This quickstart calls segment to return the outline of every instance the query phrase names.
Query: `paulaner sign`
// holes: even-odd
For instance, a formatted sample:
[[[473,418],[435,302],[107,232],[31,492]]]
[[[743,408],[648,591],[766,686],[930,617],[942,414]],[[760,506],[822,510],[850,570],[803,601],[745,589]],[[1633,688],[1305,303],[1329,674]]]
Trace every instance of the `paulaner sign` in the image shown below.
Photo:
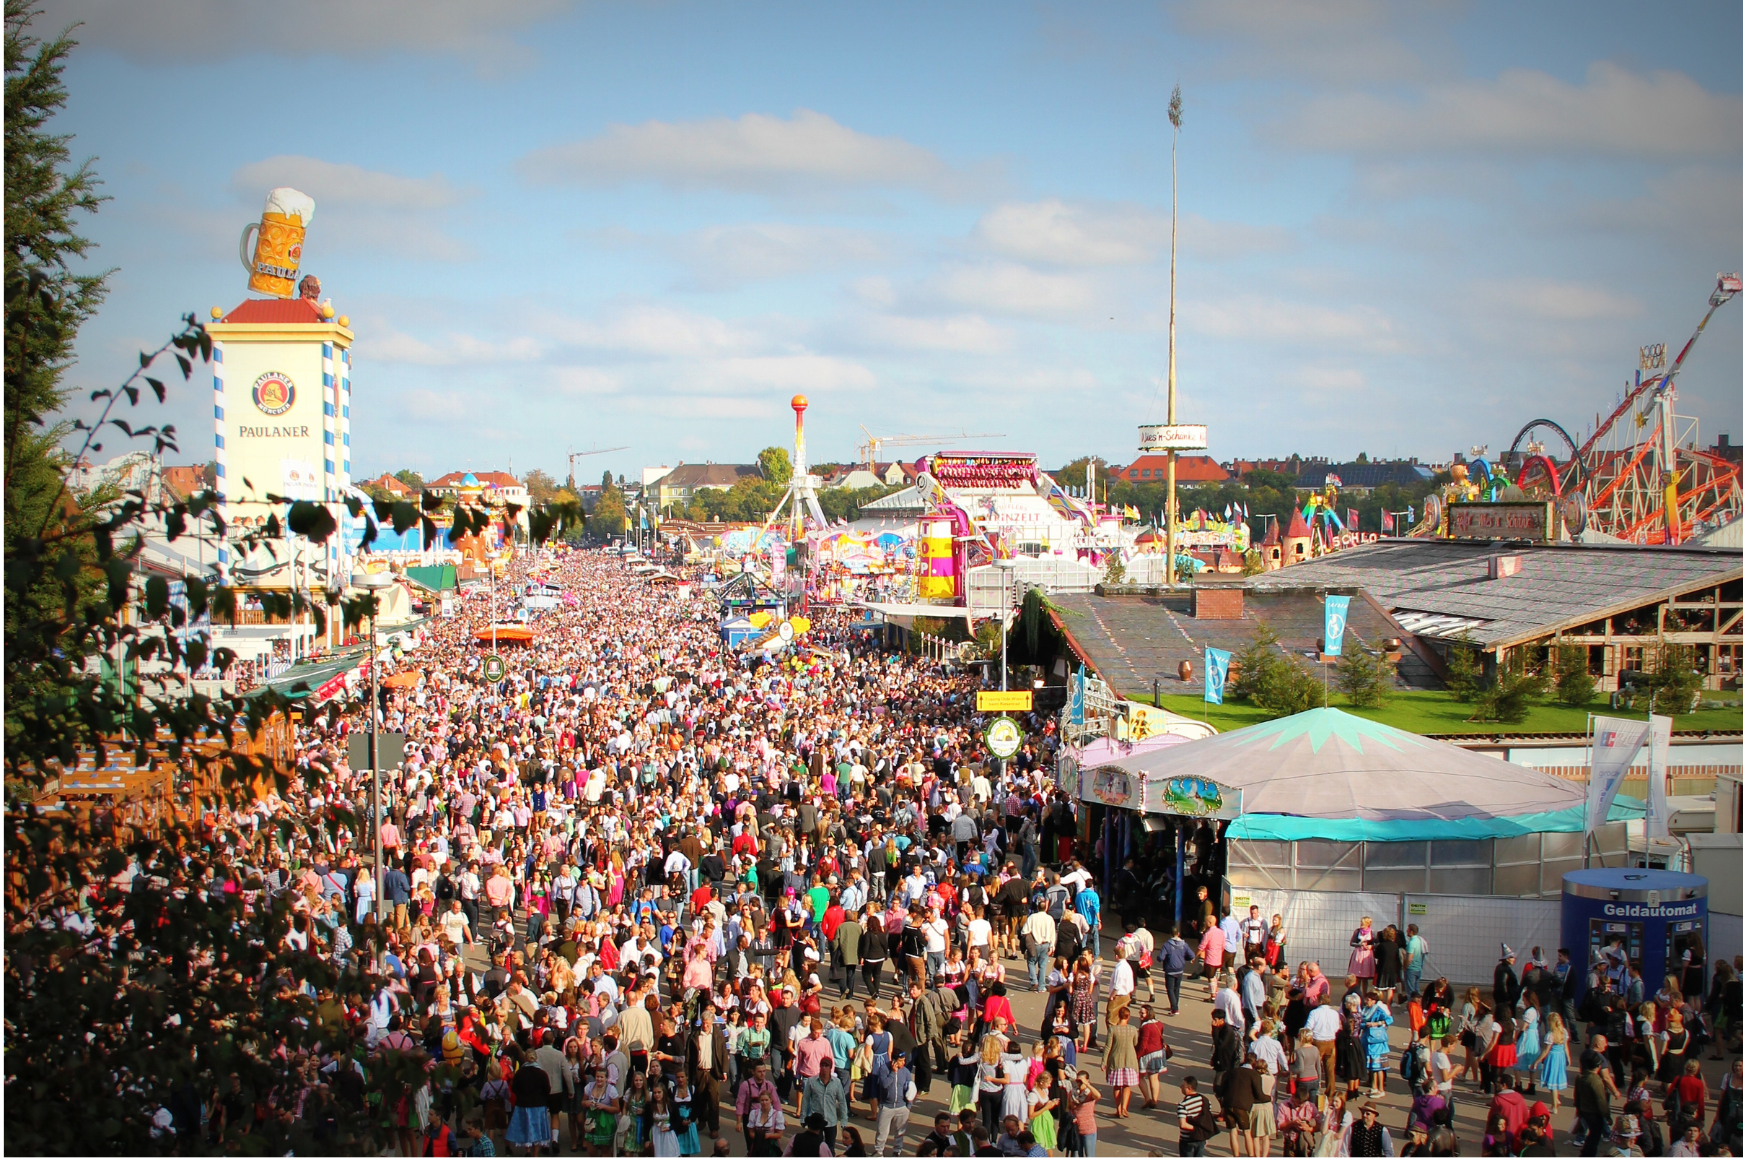
[[[1454,503],[1447,506],[1448,537],[1458,539],[1502,539],[1548,541],[1560,538],[1554,503],[1525,501],[1520,502]]]

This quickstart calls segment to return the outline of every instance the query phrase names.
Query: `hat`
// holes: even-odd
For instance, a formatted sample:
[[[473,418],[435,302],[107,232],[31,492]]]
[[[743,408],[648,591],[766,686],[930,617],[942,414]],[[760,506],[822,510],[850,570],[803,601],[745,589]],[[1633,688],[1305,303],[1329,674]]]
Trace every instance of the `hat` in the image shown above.
[[[1501,949],[1501,959],[1506,960],[1514,959],[1516,955],[1511,947],[1503,942]]]
[[[1622,1115],[1617,1119],[1613,1133],[1620,1137],[1637,1137],[1641,1134],[1637,1117],[1633,1115]]]

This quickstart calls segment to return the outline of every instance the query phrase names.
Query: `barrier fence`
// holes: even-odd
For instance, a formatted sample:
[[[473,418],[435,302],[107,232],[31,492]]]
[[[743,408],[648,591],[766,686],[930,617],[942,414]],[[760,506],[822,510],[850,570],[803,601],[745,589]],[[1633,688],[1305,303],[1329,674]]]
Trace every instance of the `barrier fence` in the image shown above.
[[[1335,980],[1346,975],[1351,951],[1349,940],[1364,916],[1372,917],[1376,932],[1394,924],[1402,932],[1414,922],[1428,944],[1424,978],[1447,977],[1455,986],[1491,984],[1503,942],[1517,953],[1516,969],[1522,967],[1534,947],[1541,947],[1551,963],[1559,946],[1560,898],[1528,899],[1501,897],[1406,893],[1334,892],[1236,889],[1231,892],[1231,906],[1236,916],[1244,918],[1249,905],[1257,905],[1266,921],[1280,912],[1287,935],[1286,956],[1292,969],[1306,961],[1317,961],[1324,972]]]

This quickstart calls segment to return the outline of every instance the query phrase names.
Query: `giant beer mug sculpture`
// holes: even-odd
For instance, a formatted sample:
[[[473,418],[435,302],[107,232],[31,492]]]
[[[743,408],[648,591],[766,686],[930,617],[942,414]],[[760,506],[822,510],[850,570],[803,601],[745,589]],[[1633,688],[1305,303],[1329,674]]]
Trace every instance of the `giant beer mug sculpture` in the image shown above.
[[[250,275],[248,285],[251,291],[283,298],[293,298],[306,227],[312,219],[315,206],[312,198],[292,188],[282,187],[271,190],[260,222],[250,222],[243,230],[240,241],[240,259]],[[251,244],[250,233],[257,235]]]

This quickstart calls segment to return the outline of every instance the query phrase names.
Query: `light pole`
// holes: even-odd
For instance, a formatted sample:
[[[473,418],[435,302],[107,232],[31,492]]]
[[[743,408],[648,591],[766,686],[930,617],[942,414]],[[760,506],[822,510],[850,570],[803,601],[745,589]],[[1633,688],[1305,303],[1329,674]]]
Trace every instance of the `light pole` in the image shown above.
[[[376,959],[378,968],[384,954],[384,939],[383,904],[385,895],[383,876],[383,852],[381,838],[381,778],[379,764],[378,729],[377,713],[379,700],[377,634],[378,605],[372,601],[369,618],[368,655],[370,675],[369,706],[369,760],[372,776],[371,812],[373,834],[376,931]],[[380,593],[393,585],[393,577],[387,572],[370,573],[359,566],[351,575],[351,585],[378,600]]]
[[[1167,424],[1172,428],[1176,422],[1176,359],[1175,348],[1176,326],[1176,269],[1178,222],[1177,146],[1182,117],[1181,92],[1178,84],[1174,89],[1168,111],[1169,120],[1173,129],[1171,149],[1171,188],[1172,224],[1171,229],[1167,401]],[[1176,450],[1170,445],[1167,461],[1166,536],[1165,584],[1172,590],[1176,582]]]
[[[1008,583],[1017,563],[1014,559],[1002,558],[997,561],[1001,576],[1001,613],[1000,638],[1001,692],[1008,690],[1006,654],[1007,655],[1006,641],[1009,619],[1009,600]]]

